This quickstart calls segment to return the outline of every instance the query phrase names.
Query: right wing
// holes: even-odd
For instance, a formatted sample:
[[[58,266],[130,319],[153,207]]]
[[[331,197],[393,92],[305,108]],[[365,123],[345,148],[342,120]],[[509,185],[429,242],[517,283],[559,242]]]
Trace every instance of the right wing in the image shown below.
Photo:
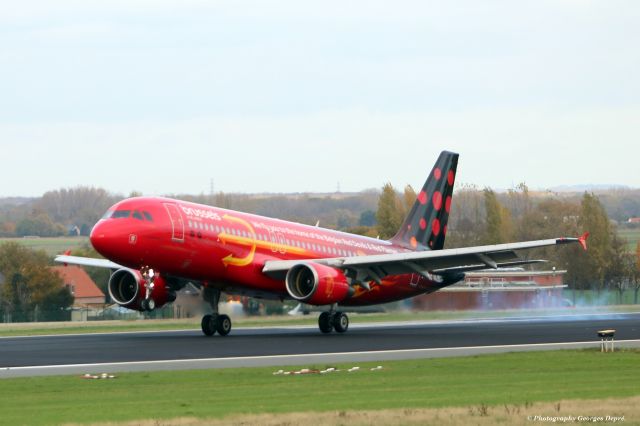
[[[82,266],[87,266],[103,268],[111,269],[115,270],[120,269],[125,267],[114,262],[104,259],[92,258],[75,256],[65,255],[57,255],[54,260],[56,262],[65,264],[70,264]]]

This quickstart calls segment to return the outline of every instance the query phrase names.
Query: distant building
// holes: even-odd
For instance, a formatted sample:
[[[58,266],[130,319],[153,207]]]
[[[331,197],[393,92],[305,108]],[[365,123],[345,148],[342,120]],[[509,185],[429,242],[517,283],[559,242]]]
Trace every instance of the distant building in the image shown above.
[[[567,287],[562,281],[566,270],[555,271],[497,270],[472,272],[467,273],[463,281],[433,293],[419,296],[412,299],[414,309],[423,310],[450,310],[517,309],[550,308],[564,306],[562,290]]]
[[[67,286],[74,297],[74,307],[89,307],[93,305],[103,305],[105,302],[105,294],[99,289],[95,283],[85,271],[85,270],[78,266],[69,265],[67,266],[55,266],[51,269],[55,271],[62,277],[65,286]]]
[[[628,223],[639,224],[640,224],[640,217],[632,217],[628,219]]]

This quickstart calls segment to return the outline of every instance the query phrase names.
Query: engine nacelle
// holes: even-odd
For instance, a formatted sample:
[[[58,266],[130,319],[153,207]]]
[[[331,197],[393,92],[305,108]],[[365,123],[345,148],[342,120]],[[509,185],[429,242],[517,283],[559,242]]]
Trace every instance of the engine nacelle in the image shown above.
[[[145,311],[142,307],[142,303],[145,298],[146,292],[145,281],[140,271],[124,268],[113,273],[109,280],[108,289],[111,299],[119,305],[132,310]],[[175,293],[168,288],[165,280],[160,276],[156,276],[153,282],[153,287],[150,296],[155,303],[156,308],[160,307],[169,302],[174,301],[176,297]]]
[[[341,271],[331,267],[314,263],[301,263],[292,267],[288,272],[285,279],[287,291],[291,297],[302,302],[314,305],[325,305],[337,303],[351,296],[354,291],[349,285],[345,276]]]

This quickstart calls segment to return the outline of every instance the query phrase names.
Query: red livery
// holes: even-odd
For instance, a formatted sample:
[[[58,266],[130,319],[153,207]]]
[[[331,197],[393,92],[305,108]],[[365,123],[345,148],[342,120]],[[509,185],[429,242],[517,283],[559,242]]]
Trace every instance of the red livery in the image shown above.
[[[203,287],[203,298],[211,304],[213,313],[202,318],[202,330],[207,335],[230,333],[231,321],[227,315],[218,315],[218,304],[221,292],[261,298],[292,299],[312,305],[327,305],[331,308],[319,316],[319,327],[322,332],[346,332],[349,323],[347,315],[339,311],[337,307],[385,303],[435,291],[463,279],[465,271],[527,264],[541,261],[520,258],[515,251],[550,245],[578,242],[585,245],[586,234],[580,238],[563,238],[457,249],[443,249],[456,174],[458,154],[446,152],[441,154],[397,235],[386,241],[234,211],[165,198],[151,197],[136,197],[116,203],[93,228],[90,238],[92,246],[107,259],[93,259],[62,255],[56,258],[57,262],[106,267],[113,270],[108,287],[112,300],[124,307],[137,310],[152,310],[175,299],[175,293],[190,282]]]

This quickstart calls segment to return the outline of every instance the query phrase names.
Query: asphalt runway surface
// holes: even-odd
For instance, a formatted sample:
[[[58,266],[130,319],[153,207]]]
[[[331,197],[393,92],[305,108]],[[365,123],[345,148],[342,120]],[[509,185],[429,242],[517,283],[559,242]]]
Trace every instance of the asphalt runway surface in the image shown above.
[[[406,323],[352,324],[347,333],[323,335],[312,326],[255,328],[235,328],[227,337],[204,337],[200,330],[178,331],[114,333],[0,338],[0,378],[28,375],[75,373],[81,371],[135,371],[161,369],[210,368],[238,366],[301,364],[311,362],[342,362],[347,360],[362,361],[460,355],[517,350],[532,350],[596,346],[600,343],[596,332],[603,329],[616,329],[616,341],[624,341],[633,346],[640,345],[640,313],[626,314],[596,314],[592,315],[447,321],[430,321]]]

